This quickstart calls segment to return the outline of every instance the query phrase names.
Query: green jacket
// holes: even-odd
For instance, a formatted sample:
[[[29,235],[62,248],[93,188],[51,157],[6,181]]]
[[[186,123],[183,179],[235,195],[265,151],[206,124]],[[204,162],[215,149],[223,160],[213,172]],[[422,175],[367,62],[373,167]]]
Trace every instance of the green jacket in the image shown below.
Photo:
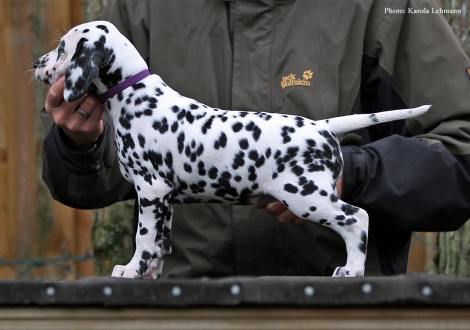
[[[113,1],[100,16],[112,22],[131,40],[149,64],[150,71],[159,75],[170,86],[182,94],[214,107],[230,109],[296,114],[315,119],[433,104],[432,109],[424,116],[406,121],[383,124],[356,132],[362,139],[362,145],[344,145],[344,200],[363,208],[369,213],[371,238],[365,274],[393,274],[405,272],[411,231],[456,230],[469,218],[470,204],[470,64],[443,16],[431,12],[438,7],[431,1],[331,1],[290,1],[286,0],[240,1]],[[163,276],[184,277],[242,275],[331,275],[335,267],[345,263],[345,250],[343,241],[330,230],[312,223],[301,226],[277,223],[273,218],[251,206],[236,206],[192,204],[176,206],[173,224],[173,252],[166,260]],[[123,179],[119,172],[112,139],[112,129],[109,123],[96,151],[72,152],[60,139],[60,130],[54,125],[44,142],[44,177],[55,198],[73,207],[98,208],[135,195],[133,187]],[[413,9],[428,9],[429,13],[412,13]]]

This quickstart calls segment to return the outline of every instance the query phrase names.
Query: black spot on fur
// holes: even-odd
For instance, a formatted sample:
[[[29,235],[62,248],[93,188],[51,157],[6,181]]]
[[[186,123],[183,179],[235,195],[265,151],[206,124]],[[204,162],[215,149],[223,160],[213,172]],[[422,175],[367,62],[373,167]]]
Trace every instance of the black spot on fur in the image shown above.
[[[182,132],[178,135],[177,142],[178,146],[178,150],[180,154],[182,153],[184,148],[185,136],[184,132]]]
[[[304,118],[299,116],[295,118],[296,122],[296,126],[299,127],[299,128],[304,126]]]
[[[266,159],[269,159],[271,155],[272,151],[271,148],[268,148],[265,153]]]
[[[131,128],[131,122],[134,118],[135,117],[131,114],[127,112],[125,112],[124,107],[121,113],[124,112],[124,114],[121,114],[119,118],[119,122],[122,126],[124,128],[128,130]]]
[[[222,132],[219,137],[215,142],[214,140],[214,148],[217,150],[221,148],[225,148],[227,144],[227,137],[225,133],[223,132]]]
[[[218,172],[217,168],[213,167],[209,170],[208,174],[210,179],[216,179],[217,177]]]
[[[244,138],[239,141],[239,145],[242,150],[247,150],[249,147],[249,143],[247,139]]]
[[[370,114],[369,117],[373,123],[379,123],[379,121],[376,115],[377,114]]]
[[[248,170],[249,173],[248,180],[252,182],[256,181],[257,177],[256,170],[254,166],[250,166]]]
[[[295,127],[283,126],[281,135],[283,138],[283,142],[284,144],[290,142],[291,140],[290,134],[293,133],[295,133]]]
[[[238,132],[243,128],[243,124],[240,122],[238,122],[234,124],[233,123],[232,128],[233,132],[237,133]]]
[[[139,144],[143,149],[145,145],[145,137],[143,135],[139,134],[138,136]]]
[[[256,141],[258,141],[260,137],[262,131],[261,130],[252,120],[251,122],[247,124],[245,129],[250,132],[252,132],[253,138]]]
[[[179,126],[178,122],[176,121],[172,124],[171,128],[171,132],[174,133],[178,130]]]
[[[173,164],[173,156],[171,152],[167,152],[166,156],[164,160],[165,165],[170,169],[172,168]]]
[[[137,83],[133,85],[132,86],[133,90],[137,90],[145,88],[146,86],[145,84],[140,82],[141,83]]]
[[[211,129],[214,117],[210,117],[204,124],[202,127],[202,133],[205,134],[206,134],[209,129]]]
[[[161,165],[163,165],[163,158],[162,154],[159,153],[152,150],[148,150],[150,151],[145,152],[143,157],[147,162],[147,160],[151,162],[152,165],[155,170],[158,170]]]
[[[318,186],[317,186],[311,181],[310,181],[302,187],[301,195],[303,196],[307,196],[313,194],[317,189],[318,191]]]
[[[130,133],[124,134],[122,134],[118,129],[117,132],[118,135],[121,139],[123,143],[123,150],[121,150],[125,153],[129,149],[130,149],[134,150],[135,146],[134,140],[133,139]]]
[[[239,168],[240,167],[244,166],[245,162],[244,158],[245,154],[243,151],[240,151],[235,155],[232,167],[235,170]]]
[[[341,210],[347,215],[352,215],[356,214],[359,210],[359,208],[348,204],[344,204],[341,206]]]
[[[141,259],[146,260],[152,259],[151,258],[152,256],[150,252],[146,251],[143,251],[141,257]]]
[[[366,253],[367,249],[367,233],[364,231],[362,231],[361,234],[361,242],[358,247],[360,251],[364,254]]]
[[[105,33],[109,33],[109,32],[108,28],[104,25],[97,25],[96,27],[99,29],[103,30]]]
[[[189,121],[187,122],[191,124],[193,123],[195,119],[193,115],[190,111],[187,111],[186,114],[186,120]]]
[[[293,173],[297,176],[301,176],[304,172],[304,169],[301,167],[297,165],[296,165],[291,168],[291,169]]]
[[[286,184],[285,183],[284,190],[290,193],[296,194],[297,192],[298,194],[298,188],[295,186],[291,184]]]
[[[204,162],[200,161],[198,164],[198,172],[200,176],[205,176],[206,174],[206,172]]]
[[[152,126],[155,130],[160,132],[162,134],[166,133],[169,129],[169,127],[168,122],[166,118],[164,118],[160,121],[155,120]]]

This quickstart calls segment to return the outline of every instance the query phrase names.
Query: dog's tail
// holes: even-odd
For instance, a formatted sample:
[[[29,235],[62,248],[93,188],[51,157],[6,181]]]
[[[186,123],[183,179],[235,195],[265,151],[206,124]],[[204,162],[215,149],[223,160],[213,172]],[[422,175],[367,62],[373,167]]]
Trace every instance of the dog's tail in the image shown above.
[[[404,119],[415,117],[425,113],[430,109],[431,105],[424,105],[416,108],[387,111],[370,114],[361,114],[338,117],[317,121],[318,124],[327,126],[329,130],[336,134],[345,133],[380,123]]]

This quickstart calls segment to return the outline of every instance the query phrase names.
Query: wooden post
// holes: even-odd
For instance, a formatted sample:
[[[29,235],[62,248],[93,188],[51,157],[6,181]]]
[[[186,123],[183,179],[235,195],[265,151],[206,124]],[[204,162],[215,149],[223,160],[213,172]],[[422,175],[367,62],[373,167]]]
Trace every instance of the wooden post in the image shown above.
[[[46,249],[47,256],[56,256],[60,254],[80,255],[93,252],[90,241],[92,222],[92,211],[78,210],[70,208],[55,201],[51,202],[51,210],[54,220],[54,227],[50,235],[51,240]],[[54,33],[64,34],[71,28],[82,22],[82,13],[80,0],[45,0],[44,20],[45,32],[43,36],[44,40],[43,42],[48,51],[57,46],[58,40],[53,44],[50,40],[57,39]],[[93,260],[73,265],[73,270],[83,276],[89,276],[94,275]]]

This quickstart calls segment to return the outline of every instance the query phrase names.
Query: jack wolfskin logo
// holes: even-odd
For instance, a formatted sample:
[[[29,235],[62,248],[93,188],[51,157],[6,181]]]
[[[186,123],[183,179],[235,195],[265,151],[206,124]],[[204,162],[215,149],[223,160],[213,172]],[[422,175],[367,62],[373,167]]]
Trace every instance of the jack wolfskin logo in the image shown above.
[[[307,70],[303,72],[302,77],[304,79],[300,79],[296,78],[296,75],[291,73],[287,76],[282,77],[281,86],[283,90],[287,87],[294,86],[311,86],[310,81],[315,73],[311,70]]]

